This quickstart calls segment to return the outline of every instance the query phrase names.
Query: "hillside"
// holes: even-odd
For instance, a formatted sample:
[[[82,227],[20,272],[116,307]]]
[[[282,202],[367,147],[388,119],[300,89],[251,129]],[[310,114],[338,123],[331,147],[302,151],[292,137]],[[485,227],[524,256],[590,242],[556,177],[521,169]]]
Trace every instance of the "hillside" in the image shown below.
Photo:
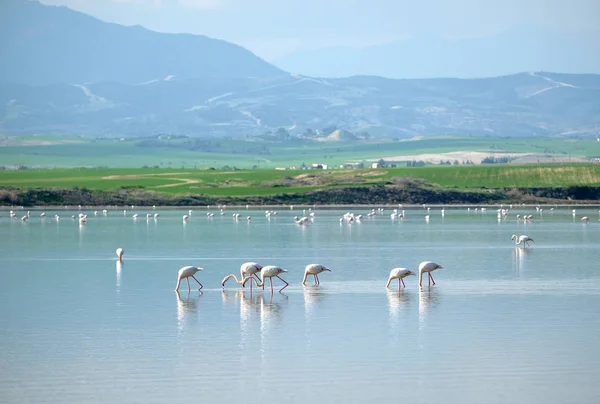
[[[56,84],[40,86],[17,84],[0,84],[0,134],[66,134],[127,137],[163,133],[196,136],[255,136],[284,127],[292,135],[302,134],[308,129],[319,130],[332,126],[355,133],[368,132],[371,137],[393,137],[404,138],[430,134],[510,136],[530,136],[571,135],[595,136],[600,125],[600,75],[577,75],[542,73],[524,73],[516,75],[482,79],[395,80],[378,77],[361,76],[339,79],[318,79],[291,75],[266,78],[175,78],[139,84],[100,82],[88,84]]]
[[[128,27],[106,22],[68,8],[43,5],[37,1],[17,0],[2,0],[0,7],[0,54],[2,58],[0,65],[0,81],[7,83],[40,84],[54,84],[58,83],[77,84],[112,81],[133,84],[171,77],[263,77],[284,74],[281,70],[269,64],[242,47],[223,41],[197,35],[160,33],[151,31],[139,26]]]

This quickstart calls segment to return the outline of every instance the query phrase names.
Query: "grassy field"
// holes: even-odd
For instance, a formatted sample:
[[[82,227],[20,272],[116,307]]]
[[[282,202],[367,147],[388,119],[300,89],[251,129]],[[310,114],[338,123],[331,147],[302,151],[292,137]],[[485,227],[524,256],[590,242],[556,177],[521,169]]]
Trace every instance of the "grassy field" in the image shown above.
[[[124,187],[137,187],[168,194],[198,194],[230,196],[270,195],[274,194],[306,192],[312,190],[348,186],[363,186],[395,183],[403,177],[421,179],[444,188],[466,189],[482,187],[492,188],[511,187],[554,187],[578,185],[600,186],[600,164],[553,164],[545,165],[434,166],[409,168],[337,170],[303,170],[283,171],[262,169],[229,171],[225,170],[187,169],[50,169],[7,171],[0,171],[0,186],[9,186],[23,189],[34,188],[57,188],[82,187],[101,190],[114,190]]]
[[[16,138],[0,137],[0,166],[19,166],[53,168],[86,167],[140,168],[144,166],[176,169],[237,167],[241,169],[287,167],[321,163],[336,167],[344,163],[398,156],[466,151],[544,154],[561,157],[569,156],[600,157],[600,143],[592,140],[496,138],[478,137],[431,138],[406,141],[336,142],[329,143],[296,141],[282,143],[225,139],[206,141],[208,145],[194,143],[195,140],[183,139],[156,142],[155,147],[144,146],[140,139],[123,140],[111,139],[91,139],[56,137],[40,137],[31,136]],[[189,144],[195,146],[195,150],[190,150]]]

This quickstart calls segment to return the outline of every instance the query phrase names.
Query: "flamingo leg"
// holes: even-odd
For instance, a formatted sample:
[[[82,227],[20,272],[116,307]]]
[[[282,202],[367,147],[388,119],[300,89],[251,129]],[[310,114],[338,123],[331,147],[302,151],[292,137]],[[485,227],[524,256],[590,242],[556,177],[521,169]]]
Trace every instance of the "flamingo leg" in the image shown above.
[[[189,281],[189,277],[184,278],[186,279],[188,287],[188,293],[191,292],[191,289]]]
[[[404,288],[405,286],[405,284],[402,278],[400,279],[401,281]]]
[[[431,280],[433,284],[434,286],[435,284],[435,282],[431,274],[432,273],[429,273],[429,277]]]
[[[200,285],[199,291],[200,290],[204,287],[203,286],[192,274],[192,278]]]
[[[398,278],[398,291],[400,291],[401,280],[402,279]]]
[[[289,286],[289,282],[288,284],[287,282],[277,275],[277,279],[278,278],[284,282],[285,284],[285,286],[281,289],[280,289],[279,293],[280,292],[284,289]]]
[[[273,290],[272,277],[268,278],[270,279],[271,292],[273,293]]]
[[[314,280],[314,284],[317,285],[318,285],[318,279],[316,274],[313,274]]]
[[[317,281],[317,285],[320,285],[320,279],[318,278],[318,274],[315,275]]]

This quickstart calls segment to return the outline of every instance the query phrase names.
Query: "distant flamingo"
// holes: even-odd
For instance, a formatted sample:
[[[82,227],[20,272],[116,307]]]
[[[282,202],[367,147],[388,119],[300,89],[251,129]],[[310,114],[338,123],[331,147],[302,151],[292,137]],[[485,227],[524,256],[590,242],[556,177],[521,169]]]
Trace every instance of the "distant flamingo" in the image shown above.
[[[123,248],[118,248],[116,249],[116,253],[119,262],[122,262],[122,259],[124,251]]]
[[[189,281],[189,277],[192,277],[200,286],[199,290],[203,289],[203,285],[193,276],[198,272],[203,270],[203,268],[192,266],[186,266],[181,268],[178,272],[178,280],[177,285],[175,290],[178,291],[182,279],[186,279],[188,286],[188,293],[191,289]]]
[[[415,273],[405,268],[395,268],[391,270],[388,281],[385,288],[389,288],[390,284],[391,283],[393,279],[398,279],[398,290],[400,290],[400,285],[401,283],[404,288],[405,286],[403,279],[407,276],[412,275],[416,275]]]
[[[231,278],[234,278],[237,284],[243,284],[245,279],[247,275],[251,277],[254,276],[260,281],[260,279],[257,274],[257,273],[261,271],[262,267],[258,264],[254,262],[246,262],[241,265],[240,270],[241,277],[242,278],[238,279],[235,274],[230,274],[225,277],[222,281],[222,286],[225,287],[225,283]],[[252,290],[252,283],[251,281],[250,286]]]
[[[308,275],[313,275],[314,277],[315,285],[319,285],[320,281],[318,277],[318,274],[323,273],[321,272],[327,271],[331,272],[331,269],[319,264],[310,264],[305,267],[305,271],[304,276],[302,283],[304,285],[306,284],[306,280]]]
[[[512,235],[511,240],[514,240],[516,245],[523,243],[523,245],[528,247],[529,245],[529,241],[533,242],[534,240],[528,236],[524,235],[522,235],[518,237],[516,235]]]
[[[428,275],[429,282],[429,286],[431,286],[432,281],[435,286],[435,282],[431,274],[432,271],[439,269],[443,269],[444,268],[440,265],[430,261],[425,261],[420,263],[419,268],[419,277],[420,275],[419,284],[420,288],[422,285],[422,278],[424,273],[427,273]]]
[[[261,283],[258,283],[254,277],[248,277],[243,281],[242,285],[244,286],[246,282],[250,281],[254,281],[258,287],[264,287],[265,278],[270,278],[271,293],[273,293],[273,287],[272,278],[277,277],[285,283],[285,286],[279,290],[280,292],[288,286],[290,285],[278,275],[282,273],[288,272],[288,271],[279,267],[275,266],[264,266],[261,271]]]

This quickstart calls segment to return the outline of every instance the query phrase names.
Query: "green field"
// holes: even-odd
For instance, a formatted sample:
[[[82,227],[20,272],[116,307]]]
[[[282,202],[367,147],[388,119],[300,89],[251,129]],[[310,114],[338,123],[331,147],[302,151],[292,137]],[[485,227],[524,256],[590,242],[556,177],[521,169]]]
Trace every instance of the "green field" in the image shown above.
[[[336,168],[345,163],[399,156],[398,160],[402,160],[401,156],[462,151],[517,153],[532,153],[566,159],[571,156],[600,157],[600,142],[589,140],[534,138],[530,139],[479,137],[434,137],[417,140],[342,142],[289,141],[283,143],[260,141],[225,139],[212,140],[178,139],[154,142],[152,146],[144,145],[144,140],[138,139],[119,140],[115,139],[96,139],[27,136],[16,138],[0,137],[0,166],[12,167],[22,165],[28,167],[53,168],[90,167],[140,168],[145,166],[176,169],[236,167],[242,169],[288,167],[321,163]]]
[[[600,186],[600,164],[549,164],[545,165],[439,166],[407,168],[330,170],[290,170],[284,171],[260,169],[252,170],[228,170],[186,169],[73,169],[8,170],[0,172],[0,187],[14,187],[22,189],[39,188],[65,188],[76,187],[101,190],[116,190],[123,187],[136,187],[168,194],[198,194],[228,196],[266,195],[303,192],[334,187],[380,185],[398,183],[404,177],[422,179],[431,184],[446,188],[462,189],[515,187],[519,188],[540,187],[563,187],[577,185]]]

